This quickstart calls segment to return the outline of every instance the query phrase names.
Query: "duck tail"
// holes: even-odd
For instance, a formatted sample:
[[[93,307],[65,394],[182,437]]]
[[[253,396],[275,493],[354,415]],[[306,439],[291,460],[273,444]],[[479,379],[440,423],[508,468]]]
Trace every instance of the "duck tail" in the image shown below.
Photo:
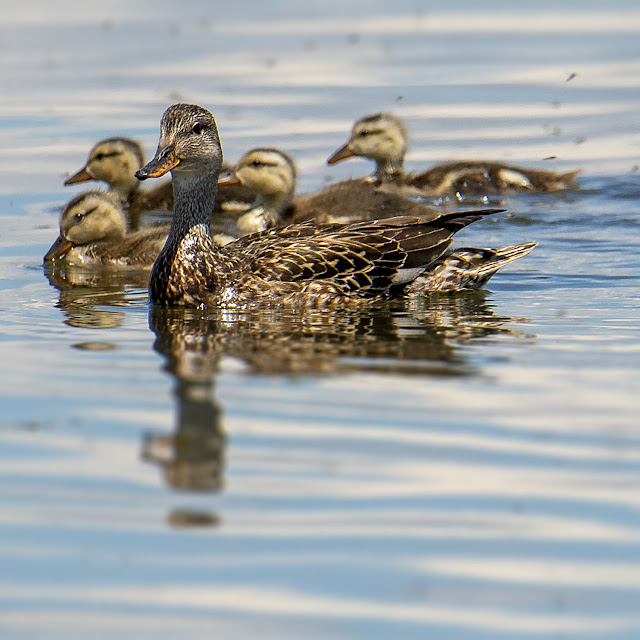
[[[582,169],[577,169],[558,175],[558,181],[562,186],[559,188],[568,189],[575,189],[579,188],[579,184],[576,178],[581,172],[582,174]]]
[[[428,267],[428,271],[419,276],[409,287],[409,294],[427,295],[431,293],[449,291],[459,291],[465,289],[481,289],[497,271],[506,265],[530,253],[537,243],[533,242],[527,242],[494,249],[460,248],[449,252],[438,259]]]

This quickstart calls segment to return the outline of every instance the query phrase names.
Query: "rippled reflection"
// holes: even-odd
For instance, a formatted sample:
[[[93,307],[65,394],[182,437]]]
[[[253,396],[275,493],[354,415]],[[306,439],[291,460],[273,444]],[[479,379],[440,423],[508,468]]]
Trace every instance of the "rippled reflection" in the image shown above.
[[[149,273],[144,271],[122,271],[106,269],[92,269],[64,264],[44,263],[44,273],[49,282],[59,293],[58,307],[62,310],[66,317],[65,323],[71,326],[86,328],[114,328],[121,325],[125,317],[126,311],[123,307],[130,305],[136,294],[146,296]]]
[[[197,491],[219,491],[223,485],[224,453],[226,437],[222,429],[221,418],[221,410],[213,395],[213,378],[206,381],[196,381],[176,376],[176,385],[174,391],[177,408],[177,415],[175,433],[168,437],[164,435],[147,434],[143,446],[142,456],[144,460],[155,463],[163,468],[165,482],[174,489]]]
[[[234,312],[177,308],[152,307],[149,314],[150,327],[156,335],[155,349],[167,358],[167,371],[186,384],[210,385],[222,357],[233,357],[243,362],[250,372],[268,374],[334,374],[368,370],[439,375],[469,375],[475,372],[457,347],[471,340],[501,335],[523,338],[532,337],[510,326],[527,320],[497,314],[484,291],[469,291],[463,293],[434,295],[418,301],[399,300],[351,310],[307,309],[287,310],[268,308]],[[77,327],[114,328],[121,323],[128,305],[145,298],[149,272],[96,270],[64,265],[53,268],[47,265],[43,268],[50,284],[59,291],[58,307],[64,312],[66,324]],[[194,396],[189,389],[176,388],[176,397],[190,401],[208,396],[203,388]],[[199,414],[194,408],[189,414]]]
[[[416,302],[399,300],[351,310],[307,309],[290,310],[258,309],[235,312],[178,308],[150,307],[149,325],[155,335],[154,349],[165,358],[165,371],[174,379],[175,427],[172,435],[147,433],[142,446],[142,460],[162,467],[164,482],[175,490],[198,491],[220,491],[224,486],[226,436],[222,419],[223,411],[215,396],[215,381],[222,359],[231,358],[243,364],[248,374],[335,375],[367,372],[454,377],[474,376],[480,372],[471,364],[462,347],[471,341],[496,336],[531,337],[511,327],[517,319],[496,313],[485,292],[470,291],[461,294],[432,296]],[[45,275],[59,293],[58,306],[64,314],[64,323],[76,327],[108,329],[118,327],[124,319],[127,306],[146,297],[147,272],[96,270],[66,265],[46,266]],[[173,526],[210,525],[218,522],[215,514],[176,512],[168,518]],[[75,346],[84,349],[109,348],[109,343],[84,342]]]
[[[365,311],[304,310],[296,312],[258,310],[233,314],[192,309],[151,307],[149,317],[150,326],[156,337],[153,348],[165,358],[165,369],[173,377],[177,419],[175,433],[170,436],[148,434],[143,444],[142,459],[159,464],[164,470],[164,481],[175,490],[218,491],[223,487],[224,451],[226,440],[222,423],[222,411],[214,396],[215,377],[222,359],[228,357],[241,361],[252,374],[338,374],[370,370],[448,376],[473,375],[473,371],[455,345],[476,338],[515,332],[507,326],[512,319],[496,315],[482,293],[474,292],[468,295],[440,296],[423,301],[418,308],[408,309],[400,303],[394,307],[385,305]],[[176,512],[168,517],[173,526],[217,525],[216,515]]]
[[[262,309],[234,313],[175,308],[151,307],[150,326],[156,335],[155,349],[168,358],[168,370],[179,378],[189,380],[202,380],[214,374],[221,357],[228,356],[242,361],[252,373],[285,373],[331,374],[359,371],[411,372],[438,375],[469,375],[474,371],[456,346],[473,339],[497,335],[526,336],[508,325],[516,319],[495,314],[484,292],[470,292],[462,294],[434,296],[414,305],[402,301],[355,310],[304,309],[295,311]]]

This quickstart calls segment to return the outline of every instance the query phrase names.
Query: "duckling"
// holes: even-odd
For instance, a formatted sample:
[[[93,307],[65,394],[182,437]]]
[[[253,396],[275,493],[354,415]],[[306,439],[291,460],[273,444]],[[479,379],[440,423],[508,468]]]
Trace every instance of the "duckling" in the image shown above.
[[[90,191],[74,197],[65,207],[60,217],[60,234],[44,256],[45,262],[64,258],[67,263],[77,265],[100,265],[136,267],[149,269],[165,243],[170,228],[167,224],[132,233],[127,235],[125,215],[120,199],[115,194],[98,191]]]
[[[425,196],[443,196],[449,194],[506,194],[522,192],[547,192],[579,188],[576,177],[580,170],[560,174],[555,172],[523,168],[492,161],[465,161],[442,163],[422,173],[404,174],[404,161],[408,144],[407,132],[401,120],[390,114],[380,113],[362,118],[355,123],[348,142],[335,152],[326,162],[331,165],[351,157],[357,156],[372,159],[376,164],[376,170],[372,177],[377,183],[403,189],[419,190]]]
[[[255,148],[242,156],[232,171],[221,174],[218,185],[242,184],[254,191],[257,197],[250,210],[239,218],[237,224],[239,230],[244,233],[261,231],[277,226],[311,220],[321,223],[334,222],[342,223],[401,215],[437,217],[442,212],[397,194],[379,190],[370,182],[359,180],[348,180],[328,186],[317,193],[295,197],[297,172],[293,158],[276,148]]]
[[[315,306],[348,304],[400,295],[407,286],[430,269],[446,252],[455,233],[469,224],[499,210],[445,213],[429,221],[407,216],[344,225],[303,223],[252,234],[220,248],[213,242],[209,226],[210,214],[214,207],[222,161],[222,153],[215,119],[209,111],[197,105],[180,103],[167,108],[161,119],[159,145],[154,158],[135,174],[141,180],[159,177],[171,171],[173,179],[175,210],[168,238],[151,271],[149,291],[151,301],[157,304],[225,308],[243,308],[254,303]]]
[[[152,189],[146,190],[139,190],[140,183],[134,176],[135,171],[145,164],[144,153],[140,144],[134,140],[122,137],[114,137],[105,139],[97,143],[91,150],[84,166],[65,181],[64,186],[92,180],[103,181],[109,185],[110,191],[116,194],[128,208],[129,213],[134,216],[148,210],[167,210],[173,208],[173,191],[170,181],[162,183]]]
[[[111,191],[117,194],[128,207],[128,212],[136,226],[138,217],[141,213],[153,210],[171,210],[173,206],[173,189],[170,181],[163,182],[153,189],[139,190],[140,183],[133,174],[145,164],[144,153],[141,146],[137,141],[123,137],[113,137],[98,142],[91,150],[84,166],[64,182],[65,186],[91,180],[103,181],[107,183]],[[245,188],[227,187],[222,190],[218,199],[219,207],[227,203],[237,202],[244,203],[245,209],[256,195]]]

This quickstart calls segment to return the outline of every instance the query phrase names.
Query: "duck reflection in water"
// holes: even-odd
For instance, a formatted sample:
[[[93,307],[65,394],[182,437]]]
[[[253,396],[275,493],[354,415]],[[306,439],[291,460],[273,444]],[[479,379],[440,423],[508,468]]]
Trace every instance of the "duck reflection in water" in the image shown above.
[[[45,262],[43,267],[44,274],[51,286],[58,290],[59,296],[56,306],[61,309],[65,316],[65,324],[81,328],[114,328],[122,325],[126,315],[126,308],[141,300],[146,300],[149,275],[149,271],[94,269],[66,264],[57,265],[52,262]]]
[[[150,327],[155,334],[154,349],[165,358],[165,369],[174,379],[174,393],[177,404],[177,428],[172,436],[148,434],[143,441],[142,458],[163,467],[165,483],[176,490],[217,491],[223,490],[226,438],[222,423],[223,412],[214,395],[215,378],[225,357],[245,363],[247,374],[316,375],[326,374],[337,375],[368,371],[437,376],[471,376],[478,373],[466,360],[457,344],[492,335],[526,336],[506,326],[515,319],[494,314],[482,291],[470,291],[456,295],[439,295],[423,300],[420,309],[409,309],[405,300],[394,308],[387,304],[365,310],[333,312],[310,309],[295,313],[265,309],[232,314],[191,308],[152,306],[149,315]],[[177,510],[169,514],[169,524],[182,527],[216,526],[220,520],[216,513]]]
[[[218,444],[224,445],[220,408],[214,399],[214,380],[225,357],[244,364],[247,374],[313,375],[326,374],[336,375],[369,371],[438,376],[467,376],[477,373],[458,347],[469,340],[495,335],[506,335],[523,338],[528,336],[508,326],[515,319],[494,314],[483,291],[470,291],[463,294],[434,296],[424,301],[420,309],[412,309],[403,301],[392,306],[387,303],[364,310],[332,312],[326,310],[308,309],[296,312],[268,309],[229,313],[195,309],[152,306],[149,315],[150,326],[156,337],[153,347],[166,359],[165,369],[175,380],[175,393],[179,406],[178,432],[172,439],[174,454],[163,458],[168,461],[166,478],[171,485],[180,488],[216,490],[222,484],[213,479],[214,470],[223,466],[214,462]],[[204,473],[193,471],[197,466],[209,470]],[[146,442],[145,450],[150,451],[151,442]],[[194,463],[190,473],[187,463]],[[203,459],[209,455],[209,465]]]
[[[175,379],[174,394],[177,405],[177,426],[174,434],[170,436],[147,434],[143,446],[142,456],[144,460],[158,464],[163,468],[166,483],[174,489],[196,491],[219,491],[223,486],[224,451],[226,439],[221,423],[222,411],[214,396],[214,383],[219,357],[210,347],[206,338],[188,318],[178,332],[173,324],[159,324],[158,331],[154,325],[158,321],[152,309],[151,324],[157,336],[153,347],[166,358],[165,370]]]
[[[487,306],[482,292],[468,292],[472,295],[446,296],[416,313],[385,305],[364,310],[333,312],[311,309],[296,312],[268,309],[227,313],[196,309],[151,307],[150,326],[156,335],[155,348],[167,358],[167,370],[178,378],[189,380],[215,375],[220,362],[227,357],[243,363],[248,374],[343,374],[372,370],[396,373],[409,371],[445,375],[466,375],[471,371],[457,351],[454,337],[513,331],[501,326],[511,319],[493,315]]]
[[[496,314],[488,291],[471,291],[433,295],[416,301],[398,300],[352,310],[305,309],[293,311],[269,308],[232,312],[152,305],[149,311],[149,326],[155,335],[154,348],[165,360],[164,368],[172,378],[176,405],[176,426],[173,434],[146,434],[142,446],[142,459],[162,466],[164,482],[172,488],[181,491],[214,492],[224,489],[225,449],[227,440],[223,425],[223,410],[215,396],[215,380],[225,357],[244,364],[246,375],[340,375],[369,372],[429,376],[474,376],[482,372],[469,361],[462,345],[489,337],[528,340],[533,338],[512,325],[526,320]],[[90,286],[72,270],[50,273],[50,283],[61,291],[58,304],[69,325],[115,328],[114,315],[135,298],[146,299],[143,289],[132,289],[131,281],[100,282],[99,286]],[[214,526],[220,521],[216,513],[176,510],[168,516],[172,526]]]

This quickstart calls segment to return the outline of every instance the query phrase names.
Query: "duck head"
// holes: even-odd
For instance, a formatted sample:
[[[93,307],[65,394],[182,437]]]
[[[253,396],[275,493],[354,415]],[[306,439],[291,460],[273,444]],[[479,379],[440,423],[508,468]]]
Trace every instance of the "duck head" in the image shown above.
[[[139,183],[135,178],[134,174],[144,163],[144,156],[141,146],[133,139],[117,137],[103,140],[97,143],[91,150],[84,166],[64,182],[65,186],[92,180],[107,182],[110,188],[119,193],[126,200],[138,188]]]
[[[336,151],[326,162],[331,165],[354,156],[372,159],[376,162],[376,176],[381,177],[398,173],[402,173],[404,160],[407,149],[407,135],[406,130],[402,122],[391,114],[380,113],[374,115],[366,116],[357,121],[353,128],[348,142]]]
[[[285,153],[275,148],[256,148],[243,155],[232,170],[220,176],[218,184],[223,185],[241,184],[257,194],[256,200],[248,212],[238,218],[237,224],[239,231],[246,233],[265,230],[278,224],[292,203],[295,193],[297,175],[294,160]]]
[[[59,236],[44,256],[44,261],[49,261],[64,257],[72,248],[106,240],[115,240],[123,238],[126,232],[126,222],[121,203],[118,197],[108,193],[97,191],[90,191],[77,196],[68,203],[61,214]]]
[[[171,106],[164,113],[161,120],[159,144],[154,158],[135,173],[136,178],[143,180],[162,176],[171,170],[173,176],[175,189],[175,180],[194,180],[213,173],[218,174],[222,163],[222,153],[215,119],[209,111],[197,105],[180,103]]]
[[[241,184],[251,189],[257,193],[260,202],[271,201],[275,204],[284,203],[285,206],[291,203],[296,187],[296,168],[292,158],[278,149],[263,147],[246,152],[240,159],[232,171],[219,177],[218,184]]]

